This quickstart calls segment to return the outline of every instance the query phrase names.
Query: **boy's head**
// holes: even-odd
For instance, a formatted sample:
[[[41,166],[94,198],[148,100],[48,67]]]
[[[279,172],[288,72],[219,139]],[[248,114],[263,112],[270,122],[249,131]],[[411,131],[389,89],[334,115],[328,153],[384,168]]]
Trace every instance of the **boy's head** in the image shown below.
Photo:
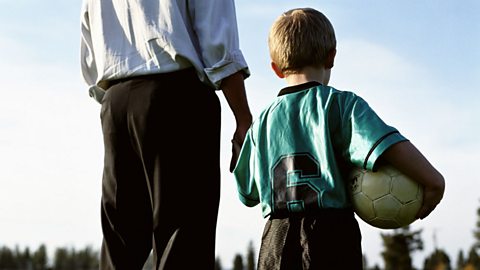
[[[330,65],[327,61],[330,55],[335,53],[336,47],[336,40],[334,30],[332,25],[325,15],[315,9],[309,8],[299,8],[290,10],[282,14],[274,23],[271,28],[268,40],[271,60],[279,69],[285,75],[299,73],[304,67],[313,67],[318,68],[323,66],[330,69],[333,65],[333,57]]]

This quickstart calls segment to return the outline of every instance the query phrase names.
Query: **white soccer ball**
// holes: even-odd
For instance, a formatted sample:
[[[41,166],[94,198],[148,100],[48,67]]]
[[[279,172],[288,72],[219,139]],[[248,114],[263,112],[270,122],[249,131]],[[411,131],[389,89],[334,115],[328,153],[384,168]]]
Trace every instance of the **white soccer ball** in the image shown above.
[[[423,197],[423,186],[412,180],[400,172],[391,165],[380,166],[376,172],[369,171],[357,168],[353,169],[349,177],[351,185],[350,193],[353,206],[355,213],[365,222],[375,227],[383,229],[394,229],[403,227],[412,223],[417,219],[415,217],[422,205]]]

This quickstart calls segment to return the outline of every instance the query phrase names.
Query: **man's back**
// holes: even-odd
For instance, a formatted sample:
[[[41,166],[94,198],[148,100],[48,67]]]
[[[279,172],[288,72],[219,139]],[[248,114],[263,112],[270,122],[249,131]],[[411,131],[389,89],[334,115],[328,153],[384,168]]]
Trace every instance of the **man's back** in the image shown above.
[[[82,27],[81,62],[83,75],[86,81],[91,87],[90,94],[100,102],[103,95],[102,90],[92,86],[98,85],[104,88],[108,88],[108,81],[142,75],[164,73],[180,70],[193,66],[202,82],[215,88],[219,87],[221,79],[232,74],[232,70],[245,69],[246,64],[242,54],[238,47],[238,38],[234,2],[218,0],[190,1],[186,0],[136,1],[118,1],[110,0],[100,1],[84,0],[82,8]]]

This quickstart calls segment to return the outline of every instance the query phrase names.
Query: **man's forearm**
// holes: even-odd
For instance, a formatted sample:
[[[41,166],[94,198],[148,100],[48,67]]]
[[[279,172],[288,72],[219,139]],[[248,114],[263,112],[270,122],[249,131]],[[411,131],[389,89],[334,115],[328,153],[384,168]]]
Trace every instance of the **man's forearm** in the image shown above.
[[[233,112],[237,125],[237,129],[239,128],[246,131],[250,126],[252,121],[252,117],[250,109],[248,103],[245,88],[244,81],[244,77],[242,72],[238,72],[222,80],[221,87],[223,93],[232,112]]]

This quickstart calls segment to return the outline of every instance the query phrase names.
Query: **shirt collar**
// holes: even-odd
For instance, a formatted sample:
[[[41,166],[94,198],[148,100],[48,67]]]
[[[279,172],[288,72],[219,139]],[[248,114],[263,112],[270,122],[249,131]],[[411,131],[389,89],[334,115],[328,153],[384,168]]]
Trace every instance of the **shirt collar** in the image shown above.
[[[287,94],[294,93],[305,90],[311,88],[321,85],[322,84],[316,81],[310,81],[308,82],[292,86],[286,87],[280,90],[278,96],[286,95]]]

